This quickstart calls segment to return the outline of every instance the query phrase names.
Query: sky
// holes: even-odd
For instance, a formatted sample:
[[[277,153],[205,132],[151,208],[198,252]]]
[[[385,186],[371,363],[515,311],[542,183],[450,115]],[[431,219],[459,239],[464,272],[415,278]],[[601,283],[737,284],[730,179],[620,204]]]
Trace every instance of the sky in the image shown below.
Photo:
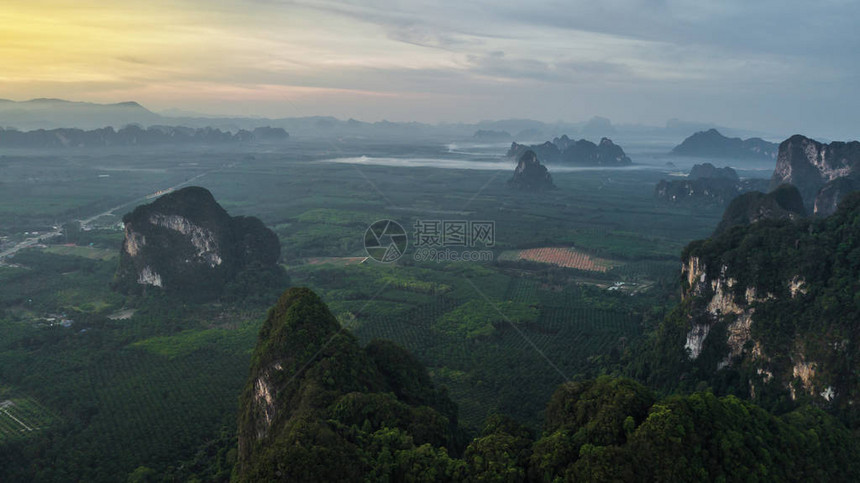
[[[469,122],[486,119],[520,118],[575,122],[601,115],[617,123],[664,124],[670,117],[763,131],[857,137],[860,103],[860,37],[855,23],[860,16],[860,3],[852,0],[813,1],[773,0],[591,0],[585,1],[405,0],[175,0],[171,1],[1,0],[0,15],[0,98],[19,100],[42,97],[98,102],[136,101],[155,111],[176,109],[207,114],[276,117],[324,115],[373,121]]]

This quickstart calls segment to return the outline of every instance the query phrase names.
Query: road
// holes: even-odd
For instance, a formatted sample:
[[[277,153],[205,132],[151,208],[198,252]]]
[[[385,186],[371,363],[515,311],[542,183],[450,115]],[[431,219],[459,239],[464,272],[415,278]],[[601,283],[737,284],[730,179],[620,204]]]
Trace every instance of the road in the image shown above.
[[[0,260],[14,254],[23,249],[31,247],[39,243],[39,239],[50,238],[61,235],[62,231],[58,229],[48,232],[40,233],[37,237],[27,238],[10,248],[0,252]],[[129,201],[105,211],[83,219],[75,220],[70,220],[70,222],[78,221],[82,226],[88,225],[100,217],[109,215],[122,208],[133,204],[137,204],[150,198],[152,194],[151,194]],[[204,176],[215,170],[211,170],[197,175],[171,187],[155,192],[169,192],[175,190]]]

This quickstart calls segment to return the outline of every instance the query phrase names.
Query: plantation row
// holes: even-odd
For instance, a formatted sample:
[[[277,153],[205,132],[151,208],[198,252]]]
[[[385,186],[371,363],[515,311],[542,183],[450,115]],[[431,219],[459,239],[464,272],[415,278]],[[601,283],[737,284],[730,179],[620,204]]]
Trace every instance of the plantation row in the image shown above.
[[[130,471],[141,465],[162,470],[191,455],[205,442],[217,436],[222,427],[233,427],[238,394],[247,375],[248,355],[252,340],[240,352],[226,345],[234,342],[218,339],[215,345],[180,352],[174,357],[163,356],[141,347],[93,351],[93,347],[105,347],[106,335],[95,329],[83,334],[71,336],[70,344],[61,343],[56,349],[36,357],[0,359],[5,374],[12,376],[14,384],[36,395],[61,418],[47,429],[53,433],[51,446],[45,449],[44,459],[53,462],[41,469],[40,478],[53,481],[65,481],[70,473],[86,481],[124,481]],[[35,417],[37,408],[16,402],[15,410],[22,409],[28,426],[39,424],[43,428],[47,416]],[[8,419],[0,409],[0,442],[8,438]],[[106,453],[112,455],[108,462],[103,458]]]
[[[13,440],[27,437],[34,432],[43,430],[50,426],[53,419],[47,410],[31,399],[14,399],[0,402],[0,444]]]
[[[639,319],[628,311],[598,308],[570,294],[548,293],[539,289],[533,280],[511,279],[506,292],[516,304],[539,301],[541,297],[558,304],[567,301],[568,305],[541,305],[535,322],[517,323],[515,328],[489,310],[483,313],[498,320],[491,336],[472,338],[459,336],[434,329],[439,320],[462,305],[456,301],[440,295],[435,301],[400,313],[366,313],[354,332],[364,344],[375,338],[392,340],[407,349],[432,370],[435,382],[448,387],[453,400],[459,404],[461,421],[466,427],[478,428],[489,413],[502,411],[537,427],[539,421],[536,416],[556,386],[564,380],[592,370],[589,358],[610,352],[625,338],[635,337],[639,332]],[[497,307],[506,307],[505,303],[497,302]]]
[[[625,280],[638,280],[642,279],[657,280],[663,278],[670,278],[677,277],[680,270],[680,261],[676,260],[644,260],[625,264],[612,268],[611,273],[616,275]]]
[[[612,333],[634,331],[638,330],[636,321],[630,313],[622,311],[600,309],[586,306],[572,306],[570,307],[546,307],[542,308],[540,317],[537,323],[543,329],[551,333],[563,333],[573,330],[586,333],[607,332]]]

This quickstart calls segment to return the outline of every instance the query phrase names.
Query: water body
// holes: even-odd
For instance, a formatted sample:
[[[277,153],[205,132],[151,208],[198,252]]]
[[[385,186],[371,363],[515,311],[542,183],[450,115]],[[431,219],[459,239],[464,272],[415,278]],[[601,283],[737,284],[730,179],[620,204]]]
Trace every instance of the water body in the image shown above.
[[[516,165],[514,161],[505,157],[509,143],[450,143],[426,151],[426,156],[402,156],[380,155],[348,156],[323,159],[317,162],[326,163],[404,167],[426,167],[444,169],[482,170],[491,171],[499,170],[512,171]],[[669,177],[684,177],[694,164],[709,162],[718,167],[729,166],[735,169],[741,177],[767,178],[772,172],[776,162],[726,159],[708,159],[673,156],[668,154],[672,146],[660,142],[631,145],[628,154],[635,164],[629,166],[615,167],[573,166],[544,163],[551,173],[560,173],[594,171],[630,171],[645,170],[666,172]]]

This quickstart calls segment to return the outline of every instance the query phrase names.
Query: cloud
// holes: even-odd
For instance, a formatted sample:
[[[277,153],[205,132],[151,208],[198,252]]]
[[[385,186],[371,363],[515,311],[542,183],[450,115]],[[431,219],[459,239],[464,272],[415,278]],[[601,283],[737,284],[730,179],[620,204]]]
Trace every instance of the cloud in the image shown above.
[[[794,1],[612,0],[593,1],[403,0],[182,0],[171,2],[24,0],[7,0],[11,4],[0,12],[0,56],[4,61],[0,98],[84,96],[89,100],[131,99],[167,107],[200,109],[210,95],[212,110],[224,105],[224,97],[238,107],[243,100],[271,114],[281,106],[288,112],[300,105],[303,112],[369,118],[408,116],[422,120],[454,120],[527,115],[544,119],[586,119],[599,112],[623,121],[647,121],[677,117],[730,123],[805,125],[816,123],[845,124],[860,107],[858,92],[860,38],[853,23],[860,15],[860,3],[834,0],[811,3]],[[194,99],[195,106],[182,106],[183,99]],[[336,97],[337,102],[321,101],[325,95]]]
[[[486,54],[476,55],[468,55],[466,59],[469,66],[468,70],[474,74],[498,80],[531,80],[543,82],[570,83],[592,82],[597,80],[604,81],[629,81],[634,72],[624,64],[601,61],[581,61],[566,59],[559,59],[555,61],[547,61],[525,57],[507,57],[503,51],[494,51]]]

